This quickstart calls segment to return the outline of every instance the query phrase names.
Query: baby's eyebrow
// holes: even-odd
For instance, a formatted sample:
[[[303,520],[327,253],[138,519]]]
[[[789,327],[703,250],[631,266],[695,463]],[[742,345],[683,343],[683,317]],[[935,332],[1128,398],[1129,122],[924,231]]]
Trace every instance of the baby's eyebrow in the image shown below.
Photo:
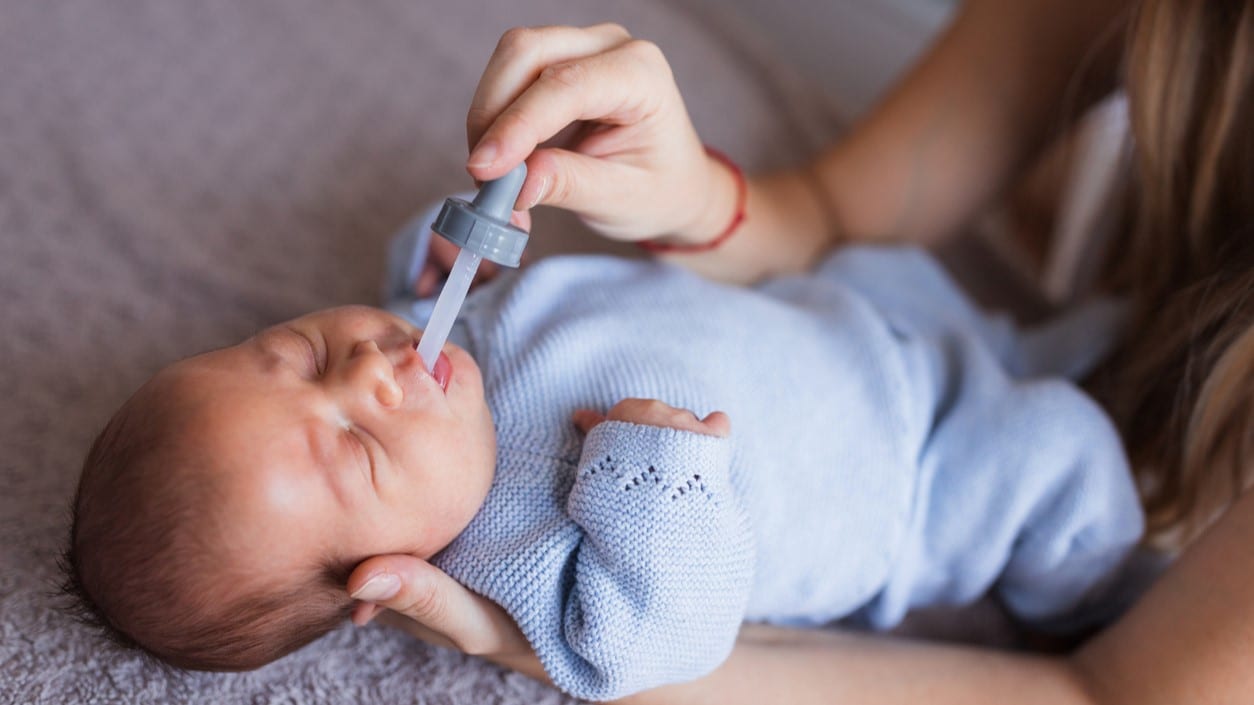
[[[253,348],[257,353],[261,363],[267,370],[284,362],[287,358],[279,346],[275,344],[274,337],[267,331],[256,335],[253,339]]]
[[[284,326],[267,329],[255,337],[258,349],[268,357],[266,363],[268,367],[292,361],[295,356],[312,370],[319,371],[317,355],[312,342],[304,335],[294,329]]]

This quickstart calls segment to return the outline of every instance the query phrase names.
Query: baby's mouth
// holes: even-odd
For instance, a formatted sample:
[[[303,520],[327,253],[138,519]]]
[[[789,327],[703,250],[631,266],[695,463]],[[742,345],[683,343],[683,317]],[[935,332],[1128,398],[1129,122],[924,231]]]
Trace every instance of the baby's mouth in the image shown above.
[[[445,353],[442,350],[437,356],[433,369],[429,372],[435,380],[446,393],[449,380],[451,378],[452,370],[451,362]],[[416,353],[418,346],[418,341],[415,340],[412,345]]]
[[[448,382],[451,377],[452,369],[451,362],[444,352],[440,352],[437,357],[432,373],[434,378],[444,391],[447,392]]]

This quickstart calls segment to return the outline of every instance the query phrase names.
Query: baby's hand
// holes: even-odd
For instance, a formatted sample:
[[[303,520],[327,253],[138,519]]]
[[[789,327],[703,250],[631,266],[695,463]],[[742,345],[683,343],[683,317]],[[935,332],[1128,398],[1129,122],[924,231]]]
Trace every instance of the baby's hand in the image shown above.
[[[661,401],[648,399],[628,398],[617,403],[604,415],[596,411],[588,409],[578,409],[572,416],[575,423],[585,434],[601,422],[609,420],[626,422],[674,429],[726,438],[730,435],[730,419],[725,413],[718,411],[710,413],[703,419],[699,419],[693,412],[673,407]]]
[[[447,277],[460,251],[459,247],[444,238],[432,233],[427,257],[421,271],[412,284],[413,292],[420,298],[430,297],[438,293],[440,282]],[[500,272],[500,266],[486,259],[481,261],[472,283],[472,287],[492,279]],[[511,216],[511,223],[524,230],[530,230],[531,218],[528,212],[514,211]],[[527,258],[523,255],[524,264]]]

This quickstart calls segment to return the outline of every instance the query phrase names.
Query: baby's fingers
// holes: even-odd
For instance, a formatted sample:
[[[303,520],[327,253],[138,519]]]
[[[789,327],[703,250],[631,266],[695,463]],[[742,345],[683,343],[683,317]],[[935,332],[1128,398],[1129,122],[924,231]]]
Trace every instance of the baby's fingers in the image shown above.
[[[442,271],[434,264],[428,261],[423,267],[413,286],[414,293],[421,298],[429,297],[435,295],[440,281],[445,275],[447,271]]]
[[[705,428],[701,432],[707,435],[712,435],[725,438],[730,436],[731,430],[731,426],[730,419],[726,413],[719,411],[708,414],[700,423]]]
[[[436,234],[432,233],[426,262],[413,284],[413,292],[421,298],[433,296],[438,293],[440,283],[450,272],[461,250],[457,245]],[[472,282],[472,286],[492,280],[500,271],[500,265],[485,259],[480,262]],[[514,211],[511,216],[511,222],[523,230],[530,230],[531,220],[529,213]]]
[[[572,414],[572,418],[577,427],[585,434],[589,433],[595,426],[606,420],[606,417],[602,414],[593,410],[587,409],[579,409]]]
[[[621,401],[609,410],[606,416],[609,420],[613,420],[667,428],[727,438],[730,434],[730,419],[725,413],[716,411],[701,419],[689,410],[675,407],[655,399],[628,398]]]

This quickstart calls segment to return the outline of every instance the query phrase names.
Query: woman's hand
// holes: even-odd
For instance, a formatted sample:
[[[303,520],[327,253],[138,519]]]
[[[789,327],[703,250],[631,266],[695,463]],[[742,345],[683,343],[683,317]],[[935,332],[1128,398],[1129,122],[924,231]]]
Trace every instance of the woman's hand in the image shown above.
[[[667,61],[655,44],[632,38],[626,30],[612,23],[583,28],[563,27],[518,28],[505,33],[487,64],[468,113],[469,173],[478,180],[498,178],[526,158],[529,173],[515,208],[524,210],[543,203],[571,210],[599,232],[619,240],[639,240],[667,234],[682,242],[712,239],[731,218],[736,200],[734,176],[706,154],[690,120]]]
[[[379,615],[381,622],[403,630],[428,643],[482,657],[546,683],[550,682],[529,643],[508,614],[496,604],[466,588],[424,560],[411,555],[399,554],[372,557],[358,565],[350,576],[346,587],[350,596],[358,602],[353,611],[352,621],[361,627]]]
[[[710,413],[703,419],[698,418],[693,412],[673,407],[657,400],[630,398],[618,402],[604,415],[590,409],[581,409],[574,412],[572,419],[584,434],[603,421],[621,421],[645,425],[669,428],[725,438],[730,435],[730,420],[725,413],[718,411]]]

